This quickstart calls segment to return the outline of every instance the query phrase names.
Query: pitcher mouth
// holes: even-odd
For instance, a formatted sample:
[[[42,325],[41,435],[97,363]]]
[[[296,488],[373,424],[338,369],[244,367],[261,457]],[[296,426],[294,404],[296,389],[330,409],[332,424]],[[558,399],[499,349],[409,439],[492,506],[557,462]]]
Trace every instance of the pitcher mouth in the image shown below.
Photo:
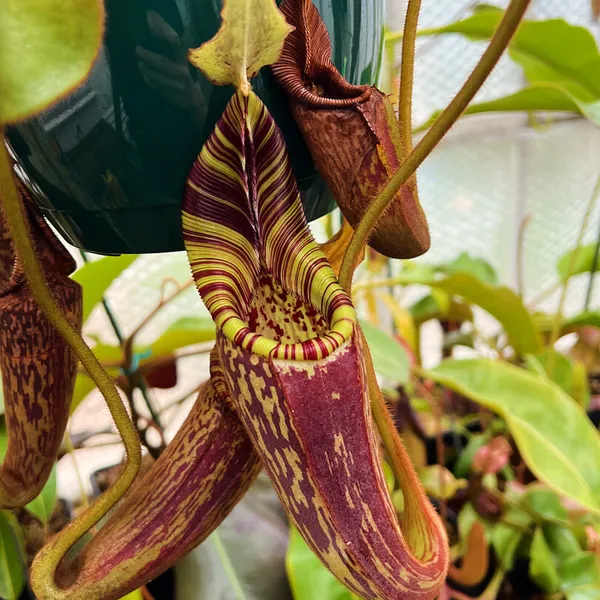
[[[284,53],[279,63],[272,67],[282,88],[286,91],[291,98],[304,104],[317,108],[342,108],[352,106],[366,102],[372,96],[372,88],[367,85],[354,85],[345,80],[332,63],[311,66],[310,73],[302,73],[299,65],[295,64],[293,55],[289,56]]]
[[[324,359],[349,340],[353,335],[356,322],[356,315],[347,295],[336,281],[332,270],[328,267],[323,266],[313,285],[324,286],[329,297],[321,306],[317,306],[297,290],[286,290],[274,279],[264,272],[260,280],[262,286],[250,303],[248,314],[241,314],[232,307],[220,327],[224,336],[247,351],[260,356],[277,359],[311,361]],[[272,291],[272,302],[268,304],[259,304],[265,292]]]
[[[333,63],[331,43],[327,29],[313,5],[299,3],[283,2],[281,8],[287,19],[295,28],[287,38],[279,61],[271,66],[278,82],[294,100],[316,108],[343,108],[366,102],[371,97],[372,89],[369,85],[353,85],[344,78]]]

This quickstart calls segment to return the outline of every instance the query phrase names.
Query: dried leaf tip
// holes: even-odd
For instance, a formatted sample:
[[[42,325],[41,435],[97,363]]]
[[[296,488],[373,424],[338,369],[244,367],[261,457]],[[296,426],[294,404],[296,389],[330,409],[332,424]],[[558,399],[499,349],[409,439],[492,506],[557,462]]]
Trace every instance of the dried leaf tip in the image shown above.
[[[280,57],[286,37],[295,28],[288,24],[284,15],[277,6],[275,0],[225,0],[221,14],[222,24],[216,35],[198,48],[189,50],[188,57],[193,65],[202,71],[209,80],[216,85],[233,85],[247,96],[251,89],[249,79],[256,75],[262,67],[275,63]]]

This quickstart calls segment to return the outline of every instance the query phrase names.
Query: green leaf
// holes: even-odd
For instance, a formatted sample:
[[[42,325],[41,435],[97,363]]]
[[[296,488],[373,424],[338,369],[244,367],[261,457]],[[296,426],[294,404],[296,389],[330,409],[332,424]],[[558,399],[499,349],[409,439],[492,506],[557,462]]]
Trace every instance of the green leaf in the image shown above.
[[[534,356],[529,354],[526,358],[527,367],[529,371],[550,379],[552,381],[557,384],[579,404],[584,408],[588,407],[590,396],[586,370],[584,366],[561,353],[551,348],[547,348]]]
[[[512,94],[484,102],[472,104],[466,110],[464,114],[476,114],[494,112],[528,112],[537,111],[560,112],[582,112],[583,106],[564,90],[556,86],[551,86],[543,84],[532,84]]]
[[[557,272],[561,280],[565,281],[574,254],[577,253],[570,275],[572,276],[592,271],[596,249],[596,242],[567,252],[560,257],[556,266]],[[600,260],[595,269],[600,271]]]
[[[544,537],[543,531],[539,526],[534,533],[530,551],[530,559],[529,572],[531,579],[539,585],[545,592],[553,593],[557,591],[559,587],[559,577],[552,553]]]
[[[593,36],[588,29],[572,25],[560,19],[541,21],[526,20],[520,26],[509,47],[509,56],[523,68],[525,77],[530,85],[511,95],[470,106],[464,114],[498,111],[567,111],[580,113],[594,123],[600,126],[600,54]],[[491,38],[503,12],[496,7],[484,6],[476,9],[471,17],[443,27],[422,32],[423,34],[456,33],[464,35],[473,40],[487,40]],[[430,125],[434,116],[421,129]]]
[[[137,259],[139,255],[123,255],[116,257],[104,257],[95,261],[86,264],[75,272],[71,277],[83,287],[83,320],[85,322],[97,304],[101,302],[106,292],[115,279],[128,267]]]
[[[545,537],[551,550],[559,559],[563,560],[582,550],[581,546],[577,539],[576,535],[567,527],[554,523],[543,523],[543,528]]]
[[[26,505],[26,509],[34,515],[44,524],[48,523],[56,506],[57,496],[56,467],[53,467],[49,477],[41,492],[36,498]]]
[[[380,329],[367,321],[362,320],[360,324],[370,350],[375,370],[379,375],[395,382],[402,383],[407,383],[409,378],[409,359],[405,349],[399,342],[390,335]]]
[[[24,119],[43,109],[80,84],[86,77],[96,56],[102,40],[103,16],[102,3],[97,0],[66,0],[59,2],[48,0],[5,1],[2,5],[2,17],[0,24],[0,124]]]
[[[452,498],[461,489],[465,489],[469,483],[464,479],[456,479],[452,473],[446,468],[437,464],[418,469],[418,475],[424,488],[428,495],[445,500]]]
[[[543,82],[557,84],[582,101],[591,102],[600,98],[600,55],[594,38],[590,31],[583,27],[572,25],[561,19],[552,19],[540,21],[526,20],[522,22],[509,47],[509,52],[512,59],[523,67],[525,75],[529,83]],[[492,37],[503,14],[503,10],[490,6],[480,6],[466,19],[432,30],[427,33],[456,33],[464,35],[473,40],[487,40]]]
[[[576,331],[582,327],[588,326],[600,328],[600,311],[586,311],[575,316],[564,320],[562,326],[562,330],[566,332]]]
[[[476,521],[480,521],[480,517],[475,510],[471,502],[467,502],[460,511],[458,517],[458,524],[459,538],[461,542],[466,544],[466,540],[468,539],[472,526]]]
[[[433,319],[454,321],[456,322],[473,321],[473,314],[470,306],[463,302],[451,297],[446,293],[440,290],[433,289],[431,294],[425,296],[410,307],[409,311],[416,325],[420,325],[428,321]]]
[[[583,114],[583,110],[589,110],[589,118],[597,124],[598,120],[593,107],[577,101],[564,90],[556,86],[551,86],[544,84],[532,84],[512,94],[483,102],[471,104],[464,112],[462,116],[495,112],[520,112],[543,111],[574,112]],[[417,128],[416,132],[428,129],[439,116],[442,111],[435,111],[428,120]]]
[[[598,600],[600,597],[600,571],[597,558],[595,554],[590,552],[580,552],[565,559],[559,566],[558,571],[560,579],[560,589],[566,596],[568,600]]]
[[[473,14],[465,19],[439,27],[426,30],[427,35],[434,35],[446,33],[456,33],[464,35],[473,40],[487,40],[493,33],[499,24],[503,11],[491,5],[482,4],[473,8]],[[425,33],[421,32],[422,36]]]
[[[390,493],[394,490],[395,484],[395,476],[392,467],[385,461],[383,461],[382,465],[387,488]]]
[[[553,520],[568,520],[568,512],[561,502],[559,497],[553,490],[538,486],[532,486],[522,498],[521,503],[540,516],[544,519]]]
[[[286,567],[293,594],[294,600],[313,600],[317,598],[321,600],[352,600],[352,593],[326,569],[304,541],[293,525],[290,529],[290,540],[286,560]]]
[[[24,550],[20,533],[20,526],[12,512],[0,510],[0,598],[7,600],[18,600],[25,586],[25,573]]]
[[[481,280],[494,285],[498,283],[497,275],[494,268],[486,260],[479,258],[475,258],[463,251],[458,257],[451,262],[444,265],[439,265],[438,270],[443,273],[453,274],[458,273],[467,273]]]
[[[518,354],[535,353],[541,350],[541,339],[531,315],[518,295],[508,287],[492,285],[468,273],[458,273],[442,279],[436,279],[432,277],[423,276],[419,273],[403,272],[394,280],[402,284],[420,284],[443,290],[448,293],[462,296],[466,301],[479,306],[497,319],[504,328],[511,344]]]
[[[513,568],[517,552],[521,543],[527,534],[523,530],[528,528],[532,524],[532,519],[522,511],[516,508],[511,507],[506,512],[504,517],[507,524],[501,522],[494,526],[491,533],[491,541],[497,556],[503,568],[508,571]],[[514,527],[512,524],[516,524],[519,528]]]
[[[486,359],[474,359],[461,361],[447,360],[426,374],[432,379],[492,410],[504,418],[524,460],[537,478],[559,493],[573,499],[595,513],[600,514],[600,435],[579,405],[554,383],[542,379],[508,363]]]
[[[191,345],[214,340],[216,335],[215,323],[210,318],[194,317],[184,317],[179,319],[169,326],[155,341],[150,344],[148,348],[143,348],[138,351],[143,352],[149,348],[151,352],[152,357],[162,356],[171,354],[176,350]]]

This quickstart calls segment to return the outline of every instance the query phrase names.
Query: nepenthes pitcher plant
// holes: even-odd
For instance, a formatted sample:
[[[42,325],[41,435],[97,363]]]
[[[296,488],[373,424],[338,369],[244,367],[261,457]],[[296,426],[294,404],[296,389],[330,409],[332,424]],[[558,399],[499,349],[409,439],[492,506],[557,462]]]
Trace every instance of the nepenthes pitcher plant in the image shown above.
[[[38,493],[53,464],[65,430],[78,358],[105,396],[125,442],[128,463],[114,486],[40,551],[31,569],[32,588],[40,600],[117,599],[160,574],[214,531],[264,467],[292,523],[325,566],[357,596],[370,600],[435,599],[445,579],[449,557],[445,527],[421,486],[383,402],[349,292],[349,277],[367,238],[373,247],[389,257],[406,258],[426,252],[430,242],[426,219],[419,204],[414,171],[472,97],[507,44],[529,2],[514,0],[469,87],[424,146],[407,156],[407,137],[388,98],[374,87],[349,85],[332,64],[328,33],[311,0],[284,0],[279,10],[272,0],[261,0],[267,29],[281,40],[278,48],[245,63],[241,72],[226,61],[207,61],[223,52],[216,39],[233,26],[224,13],[223,31],[190,57],[214,82],[238,87],[190,171],[182,204],[182,228],[193,279],[218,331],[211,356],[210,377],[174,440],[143,477],[136,477],[140,461],[139,441],[115,389],[78,333],[81,326],[80,289],[68,276],[75,266],[5,166],[0,174],[3,219],[0,223],[0,349],[9,445],[0,473],[0,508],[21,507]],[[271,64],[313,157],[348,222],[357,229],[338,276],[309,230],[280,129],[247,81],[264,64]],[[380,436],[384,443],[406,500],[400,521],[387,490],[380,459]],[[67,555],[72,546],[113,508],[105,523],[76,558]]]

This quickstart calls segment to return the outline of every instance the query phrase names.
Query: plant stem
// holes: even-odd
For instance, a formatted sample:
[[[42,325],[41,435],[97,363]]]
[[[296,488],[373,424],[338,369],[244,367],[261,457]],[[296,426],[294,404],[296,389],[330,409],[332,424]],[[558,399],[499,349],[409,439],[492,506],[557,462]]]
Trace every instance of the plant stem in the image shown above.
[[[590,274],[586,293],[586,297],[584,307],[584,311],[588,311],[591,301],[593,290],[595,278],[595,274],[597,271],[599,262],[600,254],[600,224],[598,230],[597,239],[594,257]]]
[[[600,174],[599,174],[588,202],[577,238],[576,245],[569,262],[566,275],[562,283],[562,289],[558,308],[553,320],[553,324],[548,347],[552,348],[558,339],[562,325],[564,308],[567,296],[569,283],[578,257],[581,250],[582,245],[597,199],[600,194]],[[551,354],[547,371],[550,378],[552,376],[553,366],[553,359]]]
[[[161,309],[183,292],[191,287],[195,281],[189,280],[174,292],[165,298],[163,297],[159,302],[126,339],[123,343],[124,363],[123,368],[128,369],[131,367],[133,355],[133,345],[135,338],[139,333],[156,315]]]
[[[528,226],[531,221],[531,215],[527,214],[523,219],[519,227],[517,247],[517,262],[516,266],[517,280],[517,291],[521,299],[523,298],[525,290],[524,279],[524,250],[525,236]]]
[[[384,188],[374,200],[364,215],[357,227],[345,255],[339,278],[341,285],[348,291],[350,287],[355,265],[360,254],[367,242],[370,234],[380,217],[403,185],[429,155],[464,111],[493,69],[510,42],[531,0],[511,0],[509,5],[490,43],[469,78],[455,97],[441,114],[413,151],[396,171]]]
[[[245,595],[242,587],[226,549],[221,539],[217,528],[211,536],[212,540],[227,577],[231,585],[237,600],[245,600]]]
[[[7,153],[3,132],[0,132],[0,196],[10,234],[17,253],[23,265],[26,278],[32,294],[46,317],[68,343],[104,397],[124,443],[127,459],[125,467],[112,487],[97,500],[64,531],[62,535],[51,540],[39,556],[37,575],[39,587],[55,587],[54,578],[56,569],[66,553],[85,533],[102,519],[106,514],[123,496],[137,475],[141,462],[141,448],[139,439],[115,385],[81,336],[58,306],[48,287],[32,243],[24,210],[15,185],[11,161]]]
[[[553,294],[560,288],[561,282],[557,281],[552,284],[547,288],[543,290],[528,302],[528,305],[532,310],[543,301],[550,297]]]
[[[81,500],[81,504],[85,510],[89,507],[89,501],[86,493],[78,463],[77,459],[75,455],[75,449],[69,432],[67,430],[65,437],[65,445],[70,456],[72,462],[79,488],[80,492]]]
[[[401,72],[399,90],[399,121],[402,133],[401,138],[403,149],[402,157],[406,158],[412,150],[412,112],[415,58],[416,34],[421,4],[421,0],[409,0],[404,27],[404,34],[402,40],[402,53]]]

